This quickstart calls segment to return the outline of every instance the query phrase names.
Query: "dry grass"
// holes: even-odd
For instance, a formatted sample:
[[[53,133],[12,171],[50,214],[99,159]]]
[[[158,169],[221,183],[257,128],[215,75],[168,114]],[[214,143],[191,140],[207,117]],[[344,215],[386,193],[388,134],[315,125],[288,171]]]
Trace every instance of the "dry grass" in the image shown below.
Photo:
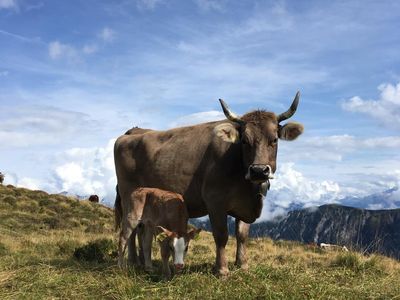
[[[116,236],[112,231],[112,211],[97,204],[86,202],[78,202],[74,199],[21,189],[11,189],[0,186],[0,216],[7,216],[0,220],[0,299],[180,299],[362,299],[393,299],[400,298],[400,262],[376,254],[368,257],[356,253],[326,252],[293,242],[275,242],[269,239],[253,239],[249,241],[250,270],[246,272],[237,269],[231,264],[231,275],[225,279],[218,279],[211,273],[215,257],[212,235],[203,231],[199,240],[192,242],[186,261],[187,266],[183,274],[168,282],[163,281],[159,270],[150,275],[140,270],[121,271],[117,268],[115,259],[101,263],[79,261],[73,258],[74,249],[99,239],[110,239],[116,242]],[[234,258],[235,240],[230,238],[227,248],[227,253],[231,262]],[[155,247],[153,251],[156,262],[156,266],[160,266],[159,250]],[[47,218],[53,218],[51,222],[43,222]]]

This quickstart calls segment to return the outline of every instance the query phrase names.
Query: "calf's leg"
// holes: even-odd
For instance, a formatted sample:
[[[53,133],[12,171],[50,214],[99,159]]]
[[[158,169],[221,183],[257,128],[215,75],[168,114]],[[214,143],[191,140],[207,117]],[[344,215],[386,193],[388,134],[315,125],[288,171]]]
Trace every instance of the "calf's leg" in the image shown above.
[[[160,245],[161,246],[160,253],[161,251],[162,266],[162,270],[164,278],[167,280],[171,279],[171,272],[169,264],[170,252],[169,245],[168,247],[168,242],[165,242]]]
[[[142,240],[143,252],[145,268],[146,271],[151,272],[153,269],[152,262],[151,258],[152,248],[153,230],[147,225],[145,225]]]
[[[131,266],[136,265],[140,265],[139,259],[137,254],[136,239],[137,229],[138,228],[134,229],[128,241],[128,264]]]

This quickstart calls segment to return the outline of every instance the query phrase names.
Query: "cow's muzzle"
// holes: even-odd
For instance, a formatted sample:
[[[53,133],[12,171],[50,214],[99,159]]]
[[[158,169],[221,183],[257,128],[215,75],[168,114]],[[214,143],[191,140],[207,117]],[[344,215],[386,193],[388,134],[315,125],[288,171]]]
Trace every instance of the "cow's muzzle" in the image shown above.
[[[254,183],[262,183],[267,181],[268,180],[273,178],[273,176],[272,169],[270,165],[258,164],[254,164],[250,165],[245,176],[245,179],[252,181]]]
[[[175,270],[178,274],[179,273],[183,271],[182,270],[184,269],[184,264],[174,264]]]

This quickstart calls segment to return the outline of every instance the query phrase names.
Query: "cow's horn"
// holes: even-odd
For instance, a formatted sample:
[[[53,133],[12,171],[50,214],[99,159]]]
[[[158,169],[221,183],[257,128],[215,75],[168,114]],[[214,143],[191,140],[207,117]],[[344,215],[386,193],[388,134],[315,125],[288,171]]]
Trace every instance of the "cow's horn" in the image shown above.
[[[240,124],[244,122],[240,119],[240,117],[235,114],[236,113],[231,112],[228,106],[224,101],[225,100],[219,99],[220,102],[224,113],[227,119],[229,120]]]
[[[277,117],[278,121],[279,124],[280,122],[290,118],[296,112],[299,100],[300,94],[300,92],[298,91],[290,107],[286,112],[282,113]]]

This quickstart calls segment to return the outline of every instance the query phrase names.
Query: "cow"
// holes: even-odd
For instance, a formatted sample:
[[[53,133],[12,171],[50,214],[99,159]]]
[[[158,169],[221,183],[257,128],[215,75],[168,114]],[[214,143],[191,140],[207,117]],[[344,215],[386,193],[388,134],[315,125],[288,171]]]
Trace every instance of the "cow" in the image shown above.
[[[88,201],[95,203],[99,203],[99,197],[96,195],[91,195],[88,199]]]
[[[0,183],[2,186],[5,177],[3,173],[0,172]]]
[[[168,261],[172,254],[175,271],[180,272],[184,266],[184,257],[188,249],[189,241],[197,236],[202,229],[188,228],[188,215],[184,200],[180,194],[155,188],[139,188],[134,191],[131,201],[136,202],[130,207],[135,209],[135,212],[129,211],[120,222],[119,226],[132,226],[128,220],[133,216],[140,216],[140,221],[137,228],[129,228],[133,231],[130,239],[135,239],[136,231],[138,232],[140,252],[142,254],[146,271],[152,271],[153,268],[151,258],[152,240],[154,235],[156,235],[161,249],[161,255],[163,266],[163,274],[166,279],[171,278],[171,273]],[[125,248],[119,255],[119,266],[123,266]],[[121,230],[128,230],[126,227]],[[136,253],[136,249],[132,249]]]
[[[260,216],[270,180],[276,170],[278,139],[291,141],[297,138],[304,130],[303,125],[294,122],[280,123],[291,117],[297,109],[300,95],[298,91],[288,111],[277,115],[264,110],[255,110],[240,116],[232,112],[221,98],[220,103],[227,120],[212,122],[160,131],[138,128],[133,128],[116,140],[114,147],[114,157],[117,179],[117,184],[120,196],[116,198],[115,209],[116,220],[134,210],[136,204],[133,198],[134,192],[140,186],[153,187],[173,191],[183,195],[188,211],[189,217],[194,218],[208,215],[211,223],[213,236],[216,246],[216,257],[215,270],[218,276],[226,276],[229,272],[225,251],[228,239],[227,220],[228,214],[236,219],[236,238],[237,244],[235,264],[244,269],[248,268],[246,248],[249,226]],[[132,241],[128,240],[132,229],[121,230],[119,252],[128,243],[128,254]],[[136,228],[141,216],[131,215],[128,228]]]

